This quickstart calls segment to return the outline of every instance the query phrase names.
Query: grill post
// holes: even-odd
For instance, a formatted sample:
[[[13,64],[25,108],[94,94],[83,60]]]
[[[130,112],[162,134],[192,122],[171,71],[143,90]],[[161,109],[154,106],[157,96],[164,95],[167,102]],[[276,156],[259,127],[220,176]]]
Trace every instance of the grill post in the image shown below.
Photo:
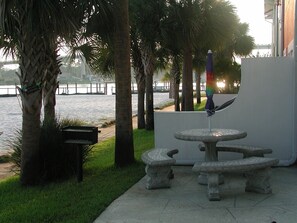
[[[71,144],[75,145],[76,151],[76,166],[77,182],[81,182],[83,179],[83,146],[86,145],[92,145],[97,143],[98,141],[98,133],[101,131],[98,131],[98,127],[88,126],[68,126],[62,129],[64,143],[69,144]]]

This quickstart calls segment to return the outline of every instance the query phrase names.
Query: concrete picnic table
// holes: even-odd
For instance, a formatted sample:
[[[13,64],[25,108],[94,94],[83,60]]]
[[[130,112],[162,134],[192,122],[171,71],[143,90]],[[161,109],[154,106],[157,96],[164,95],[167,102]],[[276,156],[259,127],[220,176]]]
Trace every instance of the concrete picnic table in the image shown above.
[[[191,141],[201,141],[205,146],[205,161],[218,161],[218,155],[216,147],[217,142],[222,141],[226,141],[239,139],[243,138],[247,136],[247,133],[243,131],[232,129],[191,129],[189,130],[185,130],[180,132],[176,132],[174,135],[175,138],[180,140]],[[206,184],[207,180],[205,175],[201,174],[198,178],[198,182],[202,184]],[[223,179],[219,181],[222,183]]]

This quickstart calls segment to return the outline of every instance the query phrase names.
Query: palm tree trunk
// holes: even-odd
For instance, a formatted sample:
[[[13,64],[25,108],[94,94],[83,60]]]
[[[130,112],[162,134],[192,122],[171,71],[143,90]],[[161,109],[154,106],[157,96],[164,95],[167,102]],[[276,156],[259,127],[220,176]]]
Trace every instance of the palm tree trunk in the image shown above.
[[[58,57],[57,52],[55,49],[51,51],[49,47],[48,58],[48,66],[46,78],[45,83],[43,89],[43,95],[44,115],[44,120],[53,120],[55,119],[55,115],[56,95],[56,90],[58,86],[58,82],[57,79],[59,74],[61,73],[60,68],[60,62],[57,57]]]
[[[175,106],[175,111],[180,111],[180,103],[179,90],[179,86],[180,82],[179,79],[175,85],[175,98],[174,100],[175,104],[174,102]]]
[[[186,47],[184,48],[183,69],[182,88],[182,110],[185,111],[192,111],[194,110],[193,101],[193,75],[192,56],[192,50],[189,44],[186,44]]]
[[[145,77],[144,68],[141,57],[141,52],[139,46],[138,39],[136,33],[134,33],[132,28],[131,33],[131,42],[132,58],[133,66],[135,74],[135,78],[137,83],[138,95],[138,108],[137,113],[138,119],[138,129],[144,129],[145,127],[145,102],[144,104],[145,96]]]
[[[115,1],[114,6],[114,10],[115,30],[114,34],[115,68],[116,90],[116,123],[115,156],[115,166],[125,166],[134,162],[133,128],[132,127],[132,110],[131,87],[130,57],[130,45],[129,30],[128,7],[128,0],[122,0],[120,1]]]
[[[178,58],[174,57],[171,71],[171,76],[173,80],[173,89],[174,93],[173,95],[175,107],[175,111],[180,111],[180,105],[179,94],[180,76],[180,69],[179,65]]]
[[[19,41],[20,42],[18,51],[20,55],[20,74],[18,74],[20,79],[21,87],[19,91],[22,101],[23,122],[22,123],[22,140],[21,163],[21,171],[20,180],[22,185],[34,185],[40,182],[40,151],[39,147],[40,133],[40,117],[42,102],[42,85],[44,78],[45,70],[43,66],[45,58],[43,39],[36,37],[30,38],[25,35],[20,35]]]
[[[146,130],[153,130],[154,128],[154,110],[153,103],[154,105],[153,98],[153,76],[152,74],[148,74],[147,76],[146,74]]]
[[[200,87],[201,83],[201,78],[200,78],[201,76],[199,72],[197,71],[195,72],[196,82],[196,101],[197,99],[196,103],[199,104],[201,103],[201,91]]]
[[[23,119],[22,126],[22,140],[21,163],[21,169],[20,180],[22,185],[34,185],[39,183],[40,177],[40,151],[39,147],[40,131],[40,123],[41,99],[42,97],[41,90],[36,91],[36,92],[29,94],[24,93],[20,91],[22,102]]]
[[[145,78],[146,92],[146,130],[153,130],[154,128],[154,112],[153,93],[153,83],[154,63],[154,58],[152,50],[150,47],[143,44],[142,47],[142,59],[144,67],[145,74],[146,80]]]
[[[39,184],[41,176],[41,168],[40,149],[39,145],[41,129],[40,124],[40,118],[42,102],[42,89],[47,67],[45,65],[44,61],[46,61],[46,47],[43,36],[44,30],[39,26],[32,25],[32,22],[37,14],[33,9],[33,1],[20,1],[13,11],[14,12],[8,10],[11,14],[3,20],[9,23],[11,18],[13,17],[13,27],[5,27],[9,34],[13,39],[19,59],[19,71],[17,74],[20,80],[21,87],[17,87],[22,101],[22,130],[21,165],[20,180],[21,184],[26,186]],[[1,10],[1,11],[5,16],[5,11]],[[15,6],[13,1],[11,6]],[[7,1],[3,1],[4,5]]]
[[[138,76],[137,80],[138,98],[138,114],[137,112],[138,120],[138,129],[144,129],[145,127],[145,102],[144,104],[145,96],[145,75],[135,75]],[[142,77],[140,78],[139,76],[140,76]]]
[[[174,99],[175,97],[175,89],[174,91],[175,87],[175,80],[174,76],[170,75],[169,86],[169,97],[170,99]]]

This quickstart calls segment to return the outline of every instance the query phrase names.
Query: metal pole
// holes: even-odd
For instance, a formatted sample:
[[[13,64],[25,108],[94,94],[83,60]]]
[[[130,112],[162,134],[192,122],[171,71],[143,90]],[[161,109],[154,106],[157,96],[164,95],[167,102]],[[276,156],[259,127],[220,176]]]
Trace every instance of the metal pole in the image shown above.
[[[83,180],[83,176],[82,161],[82,152],[83,146],[78,144],[77,147],[77,182],[81,182]]]

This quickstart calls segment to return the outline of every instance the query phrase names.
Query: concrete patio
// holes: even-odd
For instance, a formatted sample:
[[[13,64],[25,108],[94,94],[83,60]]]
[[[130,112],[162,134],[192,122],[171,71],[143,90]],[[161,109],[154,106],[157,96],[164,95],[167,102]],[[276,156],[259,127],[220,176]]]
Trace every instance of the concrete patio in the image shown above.
[[[143,178],[109,206],[95,221],[95,223],[176,223],[186,222],[217,223],[272,223],[292,223],[297,221],[297,166],[273,168],[271,176],[272,194],[265,195],[265,194],[248,193],[244,192],[244,187],[245,181],[243,176],[239,174],[225,175],[225,184],[221,185],[222,197],[222,201],[208,201],[206,194],[206,186],[199,185],[197,182],[197,177],[192,171],[190,166],[174,166],[175,177],[172,181],[172,187],[169,189],[145,190],[145,177]]]

